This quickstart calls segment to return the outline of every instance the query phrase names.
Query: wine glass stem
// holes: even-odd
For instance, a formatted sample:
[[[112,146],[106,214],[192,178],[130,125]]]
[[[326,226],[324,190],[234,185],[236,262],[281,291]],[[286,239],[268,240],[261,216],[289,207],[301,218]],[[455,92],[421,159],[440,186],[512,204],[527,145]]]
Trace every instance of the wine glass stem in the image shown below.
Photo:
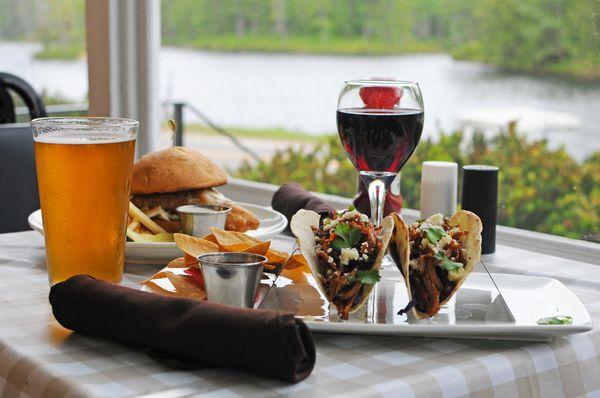
[[[374,225],[378,227],[380,226],[382,221],[385,201],[386,189],[386,185],[381,179],[375,179],[370,182],[368,189],[369,197],[371,209],[371,220]]]

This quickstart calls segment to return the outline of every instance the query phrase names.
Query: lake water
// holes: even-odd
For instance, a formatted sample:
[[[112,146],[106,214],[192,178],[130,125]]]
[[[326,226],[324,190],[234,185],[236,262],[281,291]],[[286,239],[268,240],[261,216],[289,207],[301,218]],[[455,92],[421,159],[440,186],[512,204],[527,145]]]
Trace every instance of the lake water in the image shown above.
[[[527,132],[532,138],[547,137],[553,146],[564,144],[576,158],[582,159],[591,152],[600,149],[600,85],[579,84],[555,78],[502,73],[489,66],[477,63],[456,61],[443,54],[423,54],[400,56],[322,56],[283,54],[218,53],[175,48],[163,48],[161,53],[160,78],[161,99],[166,100],[181,100],[193,104],[217,123],[225,126],[264,127],[279,127],[314,134],[335,132],[335,112],[338,93],[344,80],[352,78],[374,76],[391,76],[419,82],[424,96],[426,120],[424,134],[428,136],[437,133],[439,126],[447,131],[457,127],[459,112],[471,109],[495,109],[499,107],[526,107],[531,109],[569,114],[578,121],[579,126],[568,131]],[[37,45],[18,43],[0,43],[0,70],[17,74],[27,80],[37,89],[62,94],[77,101],[83,100],[87,92],[87,73],[85,60],[71,61],[40,61],[32,59]],[[189,112],[185,118],[190,121],[195,119]]]

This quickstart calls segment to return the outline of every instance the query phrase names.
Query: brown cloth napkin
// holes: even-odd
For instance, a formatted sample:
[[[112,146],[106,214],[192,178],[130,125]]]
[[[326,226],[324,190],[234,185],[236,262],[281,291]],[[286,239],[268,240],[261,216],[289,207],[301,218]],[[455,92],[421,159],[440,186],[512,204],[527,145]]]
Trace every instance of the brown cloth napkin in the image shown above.
[[[274,194],[272,200],[272,208],[280,212],[290,221],[292,217],[298,210],[303,209],[312,210],[318,213],[326,213],[334,210],[333,206],[315,196],[304,188],[301,184],[295,182],[283,184]]]
[[[274,311],[245,309],[196,300],[158,295],[95,279],[85,275],[77,275],[52,287],[49,298],[55,318],[66,328],[85,334],[110,339],[121,343],[155,349],[180,358],[201,361],[208,365],[233,368],[257,373],[291,382],[298,382],[310,375],[315,363],[315,349],[311,334],[304,322],[294,318],[293,314]]]

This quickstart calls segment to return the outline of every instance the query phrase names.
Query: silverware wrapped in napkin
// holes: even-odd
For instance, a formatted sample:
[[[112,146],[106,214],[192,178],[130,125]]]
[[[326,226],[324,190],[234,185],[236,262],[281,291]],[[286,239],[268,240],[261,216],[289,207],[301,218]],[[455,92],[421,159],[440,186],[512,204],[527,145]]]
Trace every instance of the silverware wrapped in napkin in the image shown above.
[[[272,198],[272,205],[273,209],[280,212],[288,219],[288,223],[291,222],[291,218],[301,209],[311,210],[317,213],[327,213],[335,209],[334,207],[305,189],[301,184],[294,182],[290,182],[282,185],[274,194]]]
[[[88,335],[105,338],[129,345],[153,349],[180,358],[200,361],[208,365],[233,368],[251,372],[292,382],[298,382],[306,378],[312,371],[315,361],[315,349],[311,334],[306,325],[292,314],[277,311],[245,309],[185,298],[164,296],[138,290],[95,279],[85,275],[78,275],[52,286],[49,297],[55,319],[66,328]]]

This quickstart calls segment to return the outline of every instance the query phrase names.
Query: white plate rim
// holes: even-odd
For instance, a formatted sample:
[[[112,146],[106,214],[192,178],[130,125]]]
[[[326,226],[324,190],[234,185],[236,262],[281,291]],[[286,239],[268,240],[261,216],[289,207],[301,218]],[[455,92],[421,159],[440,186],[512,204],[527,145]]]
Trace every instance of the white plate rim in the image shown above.
[[[267,235],[277,234],[283,231],[287,227],[288,221],[284,215],[271,207],[263,206],[249,203],[237,202],[236,203],[249,210],[257,209],[261,211],[265,211],[273,214],[273,218],[278,219],[277,223],[272,226],[264,233],[262,235]],[[34,230],[43,235],[44,233],[41,214],[41,209],[37,209],[28,216],[28,225]],[[174,242],[127,242],[128,246],[136,247],[140,248],[149,245],[153,247],[171,247],[175,245]],[[253,236],[252,231],[248,231],[249,235]]]
[[[496,281],[504,279],[504,283],[508,283],[512,280],[533,280],[560,283],[570,294],[570,301],[584,309],[587,318],[576,324],[570,325],[543,325],[503,324],[473,324],[447,325],[422,323],[402,324],[375,324],[355,322],[327,322],[302,318],[311,331],[321,333],[358,334],[401,336],[447,337],[454,338],[474,339],[478,338],[485,339],[520,340],[544,341],[552,338],[591,331],[594,327],[593,322],[586,308],[578,297],[565,285],[559,280],[553,278],[529,275],[491,273]]]

